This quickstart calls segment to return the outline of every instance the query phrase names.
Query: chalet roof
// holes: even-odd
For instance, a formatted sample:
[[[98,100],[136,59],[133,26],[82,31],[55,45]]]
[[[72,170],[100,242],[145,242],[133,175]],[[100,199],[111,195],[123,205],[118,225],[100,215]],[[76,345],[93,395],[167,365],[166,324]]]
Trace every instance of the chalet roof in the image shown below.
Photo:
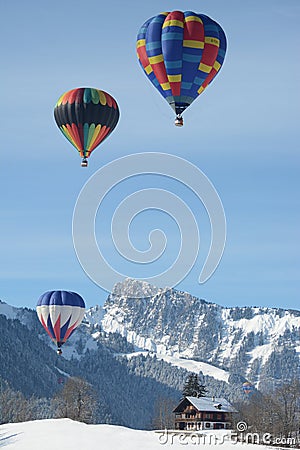
[[[200,398],[196,397],[185,397],[175,409],[174,412],[177,411],[180,406],[183,402],[187,401],[193,405],[198,411],[215,412],[219,411],[222,412],[231,412],[235,413],[238,411],[224,398],[201,397]]]

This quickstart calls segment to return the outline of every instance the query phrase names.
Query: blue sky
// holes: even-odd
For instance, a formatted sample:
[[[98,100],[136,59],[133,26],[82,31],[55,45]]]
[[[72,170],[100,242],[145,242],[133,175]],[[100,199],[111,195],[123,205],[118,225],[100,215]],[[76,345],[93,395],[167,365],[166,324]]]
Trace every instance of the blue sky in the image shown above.
[[[205,284],[199,285],[197,280],[209,246],[210,232],[204,209],[188,191],[170,182],[173,191],[187,202],[198,218],[201,235],[200,254],[193,269],[177,288],[225,306],[257,305],[299,309],[300,156],[299,151],[300,81],[299,77],[300,5],[298,0],[253,0],[247,3],[236,0],[205,2],[158,1],[144,2],[113,0],[106,2],[87,0],[83,3],[75,0],[43,2],[28,0],[3,2],[0,8],[1,16],[2,67],[1,76],[1,176],[0,299],[14,305],[34,307],[40,294],[51,289],[67,289],[81,293],[89,306],[104,302],[108,295],[86,276],[76,257],[72,241],[72,215],[77,197],[84,184],[96,170],[119,157],[141,152],[164,152],[182,157],[199,167],[215,186],[224,206],[228,228],[225,252],[217,270]],[[142,73],[135,55],[135,39],[138,30],[145,20],[162,11],[171,11],[188,9],[208,15],[221,24],[227,36],[228,48],[223,68],[215,80],[185,113],[185,126],[181,129],[174,128],[172,111]],[[53,117],[53,107],[62,92],[81,86],[90,86],[108,91],[118,102],[121,113],[120,122],[112,135],[92,155],[88,169],[81,169],[79,156],[57,129]],[[146,245],[148,233],[160,223],[170,238],[170,253],[162,264],[171,260],[178,243],[178,231],[168,217],[148,212],[138,217],[132,231],[133,241],[141,248]],[[144,187],[167,187],[168,181],[149,177],[142,180],[136,178],[114,193],[99,217],[107,227],[103,234],[109,238],[109,218],[122,195]],[[143,276],[140,269],[119,261],[115,250],[106,248],[106,257],[132,277]]]

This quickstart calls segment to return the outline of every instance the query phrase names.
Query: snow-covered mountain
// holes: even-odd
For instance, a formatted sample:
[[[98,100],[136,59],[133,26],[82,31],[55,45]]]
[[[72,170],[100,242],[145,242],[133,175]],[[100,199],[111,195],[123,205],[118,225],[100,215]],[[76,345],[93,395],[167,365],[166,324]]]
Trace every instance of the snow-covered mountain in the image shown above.
[[[134,366],[134,359],[140,362],[143,357],[166,361],[169,365],[195,372],[201,372],[205,376],[212,377],[219,382],[239,385],[246,379],[262,390],[274,387],[284,381],[300,377],[300,311],[274,308],[244,307],[226,308],[174,289],[154,287],[145,282],[127,279],[122,283],[116,284],[103,307],[97,305],[87,310],[83,323],[69,341],[64,345],[63,356],[67,359],[84,357],[89,351],[96,351],[100,343],[118,357],[122,355],[128,359],[130,366]],[[0,301],[0,313],[11,319],[17,319],[24,325],[31,327],[33,310],[14,308]],[[49,345],[53,345],[44,331],[39,327],[41,340]]]
[[[276,384],[284,379],[299,377],[300,371],[300,311],[274,308],[246,307],[225,308],[198,298],[187,293],[168,288],[163,289],[154,287],[145,282],[129,279],[117,284],[101,310],[87,312],[86,320],[93,325],[99,324],[105,332],[119,333],[139,351],[148,351],[168,360],[173,357],[173,363],[182,363],[186,360],[198,361],[223,370],[223,375],[217,369],[214,374],[216,378],[226,379],[226,373],[241,375],[261,388]],[[205,375],[205,365],[202,371]]]
[[[4,315],[7,319],[15,320],[16,319],[20,321],[23,325],[28,325],[29,321],[30,323],[31,314],[30,310],[26,308],[22,308],[14,307],[0,300],[0,314]]]

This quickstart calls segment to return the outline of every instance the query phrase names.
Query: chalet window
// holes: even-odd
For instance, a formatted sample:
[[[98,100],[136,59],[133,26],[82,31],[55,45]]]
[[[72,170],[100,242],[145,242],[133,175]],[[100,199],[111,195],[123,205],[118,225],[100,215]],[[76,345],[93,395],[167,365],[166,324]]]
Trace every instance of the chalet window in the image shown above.
[[[209,413],[205,413],[204,415],[204,419],[212,419],[213,418],[213,414]]]

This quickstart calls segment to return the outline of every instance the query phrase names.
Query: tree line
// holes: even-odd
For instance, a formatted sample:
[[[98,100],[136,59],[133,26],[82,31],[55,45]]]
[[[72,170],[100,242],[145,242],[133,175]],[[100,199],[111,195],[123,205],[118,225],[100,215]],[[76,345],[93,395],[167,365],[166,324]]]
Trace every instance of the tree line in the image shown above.
[[[33,397],[27,398],[20,392],[15,391],[9,387],[7,383],[0,380],[0,424],[33,420],[55,418],[69,418],[73,420],[88,423],[112,423],[112,419],[109,413],[104,416],[105,407],[99,398],[97,392],[90,383],[80,377],[69,377],[63,385],[61,390],[50,399]],[[239,435],[241,439],[247,440],[247,436],[256,435],[261,438],[265,435],[271,436],[271,442],[282,442],[282,447],[286,441],[294,447],[300,447],[300,382],[298,378],[290,382],[282,385],[271,392],[263,394],[258,391],[243,401],[236,402],[234,406],[239,411],[234,416],[234,430],[239,430],[239,421],[246,424],[245,432]],[[174,429],[174,418],[173,411],[176,406],[175,399],[167,396],[158,397],[154,402],[154,412],[151,428],[156,429]],[[182,391],[182,398],[187,396],[202,397],[207,395],[207,387],[200,383],[197,374],[189,374],[186,379]]]
[[[235,406],[239,412],[235,419],[236,423],[243,421],[246,425],[247,429],[244,437],[248,434],[252,435],[255,434],[261,438],[265,435],[270,435],[271,442],[288,443],[295,447],[300,447],[300,380],[296,378],[267,393],[256,392],[245,401],[236,403]]]
[[[6,383],[3,383],[0,391],[0,424],[52,418],[69,418],[73,420],[88,423],[99,423],[100,416],[98,411],[102,404],[98,401],[96,392],[90,384],[81,378],[72,377],[67,380],[61,391],[56,394],[52,399],[42,399],[34,397],[27,398],[20,392],[12,390]]]

